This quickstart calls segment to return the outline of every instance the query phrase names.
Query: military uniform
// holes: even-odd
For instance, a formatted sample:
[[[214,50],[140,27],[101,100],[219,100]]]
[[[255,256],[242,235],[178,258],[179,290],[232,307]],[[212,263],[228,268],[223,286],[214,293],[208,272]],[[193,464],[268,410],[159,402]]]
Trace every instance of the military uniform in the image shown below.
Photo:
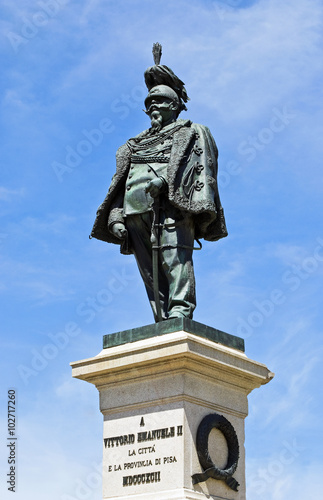
[[[195,295],[195,284],[192,259],[194,238],[203,238],[214,241],[227,235],[226,227],[217,187],[217,147],[207,127],[195,124],[188,120],[180,119],[162,128],[157,134],[151,134],[150,129],[129,140],[117,153],[117,169],[106,198],[98,210],[91,236],[109,242],[121,244],[121,253],[134,253],[156,319],[156,308],[153,286],[151,230],[152,226],[158,218],[159,242],[159,296],[162,308],[163,318],[184,316],[191,318],[196,304]],[[157,177],[162,179],[164,187],[157,203],[145,190],[147,183]],[[121,242],[111,231],[112,225],[123,221],[128,231],[127,241]]]

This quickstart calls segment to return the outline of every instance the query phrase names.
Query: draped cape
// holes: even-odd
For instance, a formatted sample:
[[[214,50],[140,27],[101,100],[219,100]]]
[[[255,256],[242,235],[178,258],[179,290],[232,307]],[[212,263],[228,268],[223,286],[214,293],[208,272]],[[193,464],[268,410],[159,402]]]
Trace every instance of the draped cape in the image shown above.
[[[208,128],[204,126],[193,123],[189,120],[180,120],[175,121],[176,129],[173,135],[173,139],[169,162],[167,166],[166,180],[168,188],[167,196],[170,204],[184,212],[192,215],[195,222],[195,237],[211,241],[215,241],[228,235],[224,215],[219,196],[217,181],[218,159],[218,151],[214,140]],[[131,145],[148,135],[148,129],[126,143],[118,149],[116,156],[116,172],[113,177],[109,190],[103,202],[98,208],[96,218],[90,236],[103,241],[121,245],[120,240],[111,233],[108,227],[112,222],[123,222],[123,200],[126,182],[131,162],[132,149]],[[122,245],[121,253],[133,253],[127,250],[128,245]]]

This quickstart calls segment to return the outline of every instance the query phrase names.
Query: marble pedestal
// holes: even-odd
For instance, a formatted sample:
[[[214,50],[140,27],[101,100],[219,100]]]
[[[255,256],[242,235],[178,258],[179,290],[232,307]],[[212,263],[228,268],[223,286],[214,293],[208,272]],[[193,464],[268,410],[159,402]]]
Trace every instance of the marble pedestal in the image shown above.
[[[248,413],[247,395],[254,389],[270,381],[273,376],[263,364],[250,360],[244,353],[243,340],[185,318],[168,321],[104,337],[104,348],[96,357],[71,363],[73,376],[94,384],[100,393],[100,409],[104,417],[103,442],[103,500],[123,499],[150,500],[218,499],[244,500],[246,496],[245,484],[244,420]],[[239,442],[240,455],[237,468],[233,476],[239,484],[238,492],[231,489],[224,481],[211,478],[193,485],[192,475],[203,472],[196,449],[196,436],[198,427],[205,415],[216,414],[224,416],[233,426]],[[215,428],[209,433],[208,450],[212,462],[220,469],[225,469],[228,456],[228,442],[221,431]]]

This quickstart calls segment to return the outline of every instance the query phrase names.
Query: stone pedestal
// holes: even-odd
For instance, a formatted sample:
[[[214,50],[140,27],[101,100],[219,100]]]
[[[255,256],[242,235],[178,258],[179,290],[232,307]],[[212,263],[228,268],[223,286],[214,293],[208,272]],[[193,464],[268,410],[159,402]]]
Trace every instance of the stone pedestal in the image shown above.
[[[245,500],[245,479],[244,420],[248,413],[247,395],[255,388],[270,381],[273,376],[263,364],[247,359],[242,340],[196,322],[180,318],[104,337],[104,348],[96,357],[72,363],[72,376],[94,384],[100,393],[100,409],[104,416],[103,443],[103,500],[111,500],[129,498],[139,500],[216,499]],[[204,417],[210,414],[223,415],[233,425],[239,444],[239,460],[233,477],[239,484],[237,492],[221,480],[210,478],[195,484],[191,476],[204,472],[197,453],[196,440],[197,430]],[[204,450],[216,467],[222,470],[226,468],[230,444],[221,430],[212,427],[207,440],[208,450]]]

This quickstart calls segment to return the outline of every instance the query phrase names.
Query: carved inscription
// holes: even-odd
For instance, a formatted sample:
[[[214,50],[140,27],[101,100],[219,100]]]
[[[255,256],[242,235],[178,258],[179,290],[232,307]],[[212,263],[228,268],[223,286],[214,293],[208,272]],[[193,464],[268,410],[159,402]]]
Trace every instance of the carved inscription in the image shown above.
[[[133,444],[135,441],[135,437],[134,433],[129,435],[118,436],[110,438],[106,438],[104,439],[104,443],[105,447],[109,447],[108,448],[116,446],[121,446],[127,444]]]
[[[144,430],[145,423],[142,417],[138,424],[138,432],[118,435],[104,438],[104,446],[109,456],[111,453],[115,455],[113,449],[120,448],[119,454],[120,458],[119,463],[111,463],[106,465],[108,473],[119,472],[122,487],[127,487],[152,484],[161,482],[162,478],[162,468],[175,464],[179,461],[176,456],[177,444],[177,440],[181,440],[183,436],[183,426],[181,425]],[[167,446],[161,444],[167,440],[173,443]],[[157,466],[159,470],[151,470]]]
[[[160,482],[160,471],[159,471],[157,472],[156,472],[141,474],[131,476],[127,476],[123,477],[123,486],[129,486],[138,484],[147,484],[156,482]]]

